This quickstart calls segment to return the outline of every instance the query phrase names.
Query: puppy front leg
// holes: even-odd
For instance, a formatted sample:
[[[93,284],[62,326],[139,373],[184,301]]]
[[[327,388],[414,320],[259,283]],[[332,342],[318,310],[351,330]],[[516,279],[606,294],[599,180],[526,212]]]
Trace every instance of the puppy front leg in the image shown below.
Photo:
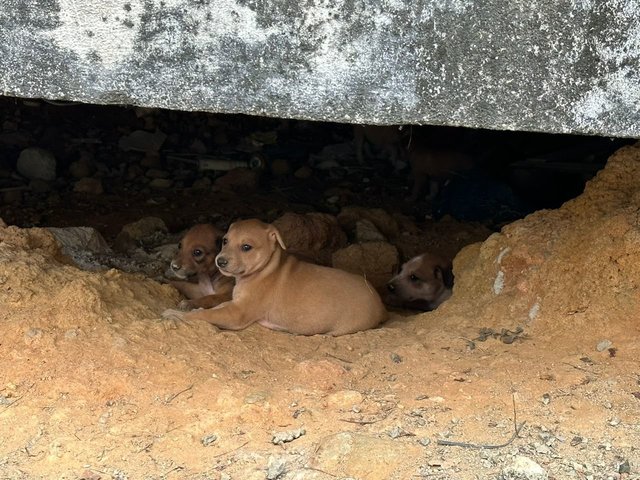
[[[179,309],[184,311],[201,308],[206,309],[213,308],[225,302],[230,301],[232,297],[231,292],[225,292],[227,293],[209,295],[189,300],[183,300],[178,306]]]
[[[197,298],[202,296],[200,284],[186,281],[171,280],[169,283],[175,288],[183,295],[189,299]]]
[[[236,303],[231,301],[223,303],[214,308],[187,312],[182,312],[174,310],[168,310],[163,313],[163,317],[168,318],[175,318],[186,321],[205,321],[222,329],[233,330],[240,330],[246,328],[257,320],[257,318],[249,315]]]

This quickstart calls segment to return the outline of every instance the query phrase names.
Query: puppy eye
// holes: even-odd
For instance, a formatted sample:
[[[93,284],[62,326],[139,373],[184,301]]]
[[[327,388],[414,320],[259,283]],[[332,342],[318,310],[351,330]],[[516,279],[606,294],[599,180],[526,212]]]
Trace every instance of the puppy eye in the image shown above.
[[[410,279],[412,282],[416,282],[420,281],[420,278],[415,275],[416,274],[412,274],[410,275]]]
[[[241,248],[241,249],[243,252],[247,252],[251,250],[252,248],[252,246],[247,244],[243,244]]]
[[[227,245],[228,241],[228,240],[225,236],[222,240],[222,245]]]
[[[195,257],[199,257],[203,255],[203,254],[202,250],[198,249],[195,249],[192,253],[193,256]]]

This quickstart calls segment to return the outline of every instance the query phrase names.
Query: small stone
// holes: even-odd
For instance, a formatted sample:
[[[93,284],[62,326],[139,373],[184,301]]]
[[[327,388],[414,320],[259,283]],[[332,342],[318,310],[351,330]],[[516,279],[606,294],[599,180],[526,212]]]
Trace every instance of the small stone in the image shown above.
[[[298,429],[284,432],[280,432],[273,434],[271,442],[276,445],[280,445],[286,443],[288,443],[306,434],[305,429],[302,428]]]
[[[504,468],[499,479],[502,480],[548,480],[548,473],[538,464],[529,458],[524,456],[517,456],[514,460],[512,464]]]
[[[598,344],[596,346],[596,350],[599,352],[601,352],[608,349],[608,348],[612,346],[612,342],[609,340],[605,339],[598,342]]]
[[[159,151],[162,145],[168,136],[159,130],[157,130],[153,133],[142,130],[138,130],[131,133],[130,135],[121,137],[119,141],[119,148],[125,151],[132,150],[146,152],[155,152]]]
[[[544,393],[541,400],[544,405],[548,405],[550,403],[551,399],[551,397],[549,393]]]
[[[361,219],[356,221],[355,230],[356,241],[359,243],[372,242],[383,242],[387,240],[384,236],[370,220],[366,219]]]
[[[570,442],[570,445],[574,447],[579,445],[583,442],[583,438],[579,436],[574,436]]]
[[[266,400],[267,396],[266,392],[257,392],[250,394],[245,397],[244,402],[246,404],[255,404],[264,402]]]
[[[284,176],[290,174],[291,168],[289,162],[285,159],[276,159],[271,162],[271,172],[276,176]]]
[[[609,420],[608,424],[611,426],[617,426],[621,423],[621,419],[617,417],[613,417],[613,418]]]
[[[216,441],[218,437],[214,434],[209,434],[211,435],[206,435],[202,437],[201,441],[202,445],[206,447],[211,445]]]
[[[166,189],[170,188],[173,184],[173,180],[166,178],[153,178],[150,183],[149,181],[149,186],[153,189]]]
[[[398,364],[402,362],[402,357],[396,353],[392,353],[390,357],[391,357],[391,359],[394,363]]]
[[[423,446],[426,447],[429,445],[430,445],[431,441],[428,437],[423,437],[419,439],[418,438],[418,443]]]
[[[313,170],[310,166],[306,165],[303,165],[303,166],[296,170],[294,174],[295,177],[299,179],[306,179],[310,178],[313,174]]]
[[[400,426],[396,426],[391,429],[387,433],[390,438],[395,439],[406,436],[412,436],[414,435],[409,432],[408,432],[401,427]]]
[[[627,459],[618,466],[618,473],[623,474],[629,474],[631,470],[630,463],[628,459]]]
[[[241,192],[245,193],[255,191],[258,186],[260,174],[260,171],[256,169],[240,168],[234,168],[215,180],[214,185],[214,189],[220,191],[226,191]]]
[[[100,195],[104,193],[104,189],[101,180],[98,178],[89,177],[85,178],[82,178],[74,184],[74,192],[79,193],[84,193],[92,195]]]
[[[53,181],[56,177],[56,160],[53,154],[47,150],[35,147],[31,147],[23,150],[20,154],[17,163],[17,169],[20,174],[30,179],[35,179],[47,181]]]
[[[282,457],[270,456],[268,460],[267,470],[266,477],[267,480],[276,480],[286,473],[286,460]]]
[[[154,168],[150,168],[150,169],[146,171],[145,176],[149,178],[155,179],[160,178],[165,179],[163,178],[168,178],[170,174],[167,171]]]

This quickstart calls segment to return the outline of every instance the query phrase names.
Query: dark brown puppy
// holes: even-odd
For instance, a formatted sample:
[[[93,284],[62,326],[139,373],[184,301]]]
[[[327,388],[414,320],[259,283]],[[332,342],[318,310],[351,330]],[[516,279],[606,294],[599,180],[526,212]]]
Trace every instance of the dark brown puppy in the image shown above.
[[[409,260],[402,265],[400,273],[391,279],[387,284],[387,294],[384,300],[387,304],[399,307],[430,311],[435,309],[451,296],[454,278],[450,261],[428,253],[424,253]]]
[[[357,160],[360,165],[364,164],[365,149],[368,157],[373,157],[377,151],[388,158],[392,165],[398,171],[407,165],[405,151],[403,147],[403,132],[399,126],[353,125],[354,141]]]
[[[413,179],[412,193],[407,200],[412,202],[417,200],[428,182],[429,186],[428,200],[433,200],[436,196],[440,188],[440,184],[451,178],[464,172],[470,170],[474,167],[474,161],[472,157],[464,152],[450,148],[433,148],[423,145],[416,145],[410,148],[408,155],[411,168],[411,175]]]
[[[221,272],[236,279],[232,300],[210,309],[187,312],[168,310],[163,313],[163,318],[205,321],[224,329],[241,330],[256,322],[267,328],[303,335],[327,334],[337,336],[373,328],[385,321],[388,315],[378,294],[365,278],[337,269],[320,266],[301,261],[294,256],[287,253],[280,233],[275,226],[256,220],[244,220],[232,224],[224,238],[222,249],[216,260]]]
[[[188,310],[198,308],[211,308],[219,304],[231,300],[234,280],[221,274],[215,262],[215,257],[219,253],[223,232],[211,224],[198,224],[191,228],[184,236],[181,241],[176,255],[170,264],[173,274],[183,281],[171,281],[170,283],[189,299],[182,301],[177,307],[182,310]],[[197,283],[186,281],[191,278],[197,279]]]

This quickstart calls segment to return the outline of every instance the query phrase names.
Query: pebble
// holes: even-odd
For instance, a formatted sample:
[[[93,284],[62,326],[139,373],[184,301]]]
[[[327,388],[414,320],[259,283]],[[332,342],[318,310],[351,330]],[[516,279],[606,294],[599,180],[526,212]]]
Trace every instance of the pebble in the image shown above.
[[[270,456],[268,460],[267,470],[266,477],[267,480],[275,480],[279,478],[286,473],[286,460],[282,457]]]
[[[602,339],[596,346],[596,351],[601,352],[608,349],[608,348],[612,346],[612,342],[611,341],[607,339]]]
[[[284,432],[280,432],[273,434],[271,442],[275,445],[280,445],[291,442],[296,439],[297,439],[306,434],[305,429],[302,428],[298,429]]]
[[[548,473],[537,463],[528,457],[522,456],[517,456],[511,464],[503,469],[500,477],[497,477],[501,480],[548,480]]]
[[[356,240],[358,243],[373,242],[384,242],[387,240],[382,233],[378,229],[371,220],[365,219],[360,219],[355,223]]]
[[[166,189],[170,188],[173,184],[173,180],[165,178],[153,178],[150,183],[149,181],[149,186],[153,189]]]
[[[74,185],[74,192],[79,193],[85,193],[93,195],[100,195],[104,193],[104,189],[101,180],[98,178],[87,177],[79,179]]]
[[[418,439],[418,443],[423,446],[426,447],[431,443],[431,441],[428,437],[425,437]]]
[[[608,423],[610,426],[618,426],[621,422],[620,418],[616,417],[611,418]]]
[[[211,435],[206,435],[202,437],[201,441],[202,445],[206,447],[211,445],[216,441],[218,437],[214,434],[209,434]]]
[[[17,163],[17,169],[20,174],[30,179],[34,179],[48,181],[53,181],[56,177],[56,160],[53,154],[47,150],[35,147],[31,147],[23,150],[20,154]]]

